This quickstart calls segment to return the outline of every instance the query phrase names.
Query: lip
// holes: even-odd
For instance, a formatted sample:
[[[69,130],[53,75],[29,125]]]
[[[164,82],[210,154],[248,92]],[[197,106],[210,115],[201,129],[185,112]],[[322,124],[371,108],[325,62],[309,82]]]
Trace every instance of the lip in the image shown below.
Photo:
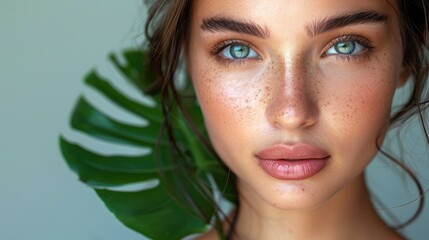
[[[272,177],[283,180],[300,180],[312,177],[321,171],[325,166],[330,157],[330,155],[323,149],[307,144],[296,144],[292,145],[280,144],[266,148],[255,155],[261,168]]]

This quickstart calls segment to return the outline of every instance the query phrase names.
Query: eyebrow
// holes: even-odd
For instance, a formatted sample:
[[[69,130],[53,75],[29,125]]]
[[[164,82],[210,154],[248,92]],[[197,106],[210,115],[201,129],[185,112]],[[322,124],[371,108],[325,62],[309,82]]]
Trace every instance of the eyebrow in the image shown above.
[[[203,19],[202,23],[200,27],[201,29],[212,32],[221,31],[230,31],[242,34],[252,35],[261,38],[269,38],[269,33],[267,29],[255,23],[246,21],[238,20],[232,18],[226,17],[212,17],[210,18]]]
[[[375,11],[361,11],[357,12],[354,12],[347,14],[332,17],[323,19],[322,20],[313,22],[305,26],[307,34],[311,37],[330,31],[334,29],[344,27],[349,25],[358,24],[381,23],[387,23],[390,19],[388,16]]]

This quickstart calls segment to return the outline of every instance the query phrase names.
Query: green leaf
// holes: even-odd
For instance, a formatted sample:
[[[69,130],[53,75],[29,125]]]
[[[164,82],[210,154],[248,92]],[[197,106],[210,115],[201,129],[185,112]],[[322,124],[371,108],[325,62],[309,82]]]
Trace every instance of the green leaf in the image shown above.
[[[97,193],[108,207],[124,224],[137,231],[144,233],[145,235],[154,239],[178,239],[192,233],[202,232],[206,230],[206,223],[184,208],[176,203],[164,186],[165,182],[161,181],[161,184],[152,189],[147,189],[137,192],[118,192],[107,190],[95,189]],[[93,186],[115,186],[155,179],[161,179],[160,172],[166,172],[165,175],[170,175],[176,168],[159,168],[156,164],[152,155],[132,157],[118,156],[102,156],[91,152],[75,144],[71,144],[61,137],[61,147],[63,154],[71,168],[80,174],[81,180]],[[206,211],[214,212],[210,205],[206,205]],[[194,191],[193,197],[195,200],[197,195]],[[189,193],[193,189],[188,189]]]
[[[162,121],[162,111],[158,108],[145,106],[135,101],[133,101],[126,97],[117,90],[106,80],[100,77],[95,71],[91,71],[85,78],[85,82],[90,86],[97,90],[114,103],[139,117],[143,117],[148,120],[159,123],[163,122]]]
[[[199,219],[188,214],[179,206],[160,188],[128,193],[103,190],[96,190],[97,194],[103,199],[107,207],[127,226],[139,232],[144,232],[146,236],[152,239],[163,240],[180,239],[192,233],[200,233],[207,230],[207,225]]]
[[[148,55],[146,52],[139,50],[129,50],[122,53],[126,61],[125,65],[121,64],[117,56],[113,54],[109,56],[114,66],[125,76],[127,80],[139,90],[143,93],[148,89],[148,87],[152,85],[156,77],[153,71],[148,65],[147,61]]]
[[[179,239],[191,234],[205,232],[214,215],[217,224],[220,223],[213,198],[213,189],[217,189],[230,201],[235,202],[234,178],[229,176],[223,164],[210,154],[193,132],[197,128],[201,135],[207,137],[200,108],[197,103],[191,83],[183,89],[183,105],[190,117],[195,121],[195,125],[189,125],[182,113],[176,105],[170,106],[171,134],[174,138],[178,149],[174,148],[168,137],[168,131],[161,131],[164,118],[159,94],[150,97],[156,102],[154,107],[131,99],[115,88],[108,79],[102,77],[93,70],[85,76],[85,83],[122,109],[146,120],[148,124],[138,126],[114,119],[92,105],[82,97],[79,98],[71,116],[71,125],[74,130],[79,131],[91,137],[118,144],[149,149],[149,153],[136,156],[110,155],[92,152],[88,146],[83,147],[60,136],[60,148],[65,159],[70,168],[79,175],[80,180],[92,187],[111,212],[125,225],[153,239]],[[128,81],[142,93],[151,86],[155,78],[152,69],[147,67],[147,53],[139,50],[127,50],[123,54],[125,60],[122,64],[116,55],[110,55],[110,59],[115,67],[125,76]],[[123,185],[158,180],[158,185],[132,192],[122,192],[111,189]],[[212,176],[217,187],[208,180]]]
[[[236,203],[238,199],[237,200],[236,190],[234,184],[236,180],[235,175],[231,172],[226,171],[225,169],[220,169],[218,168],[213,170],[212,169],[211,173],[222,196],[230,202],[232,203]]]
[[[85,100],[82,96],[78,101],[72,115],[71,124],[74,129],[84,132],[94,137],[109,141],[125,144],[148,147],[160,144],[167,145],[166,140],[159,139],[159,134],[160,124],[150,121],[148,126],[142,127],[133,126],[124,124],[112,119],[99,111]]]
[[[60,145],[62,153],[67,163],[79,176],[82,181],[88,184],[96,186],[115,186],[138,182],[150,180],[158,177],[157,170],[161,168],[155,162],[152,155],[138,156],[134,157],[122,156],[104,156],[94,153],[83,148],[76,144],[73,144],[61,137],[60,140]]]

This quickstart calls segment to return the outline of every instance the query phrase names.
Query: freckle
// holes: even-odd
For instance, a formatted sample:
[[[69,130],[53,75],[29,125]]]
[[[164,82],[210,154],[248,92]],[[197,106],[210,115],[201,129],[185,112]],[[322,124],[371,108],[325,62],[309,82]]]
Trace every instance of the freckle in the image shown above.
[[[301,191],[304,192],[306,190],[303,188],[301,188]]]
[[[330,106],[330,102],[329,101],[324,104],[325,107],[329,107]]]

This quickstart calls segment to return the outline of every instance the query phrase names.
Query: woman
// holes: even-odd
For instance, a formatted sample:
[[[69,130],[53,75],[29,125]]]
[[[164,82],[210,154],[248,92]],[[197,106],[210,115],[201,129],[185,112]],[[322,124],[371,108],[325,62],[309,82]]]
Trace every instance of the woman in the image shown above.
[[[389,127],[423,111],[427,99],[427,62],[422,52],[427,48],[428,2],[417,0],[364,0],[360,1],[346,0],[291,1],[287,0],[235,0],[161,1],[153,2],[147,25],[147,32],[152,59],[151,63],[160,77],[151,90],[162,91],[165,101],[180,100],[174,90],[173,78],[182,54],[204,116],[205,124],[215,151],[236,176],[239,207],[232,215],[232,221],[226,221],[224,232],[232,239],[403,239],[400,235],[384,223],[374,210],[364,179],[364,171],[377,152]],[[403,108],[391,114],[392,99],[396,90],[408,81],[414,81],[412,95]],[[217,239],[220,235],[214,229],[200,239]]]

